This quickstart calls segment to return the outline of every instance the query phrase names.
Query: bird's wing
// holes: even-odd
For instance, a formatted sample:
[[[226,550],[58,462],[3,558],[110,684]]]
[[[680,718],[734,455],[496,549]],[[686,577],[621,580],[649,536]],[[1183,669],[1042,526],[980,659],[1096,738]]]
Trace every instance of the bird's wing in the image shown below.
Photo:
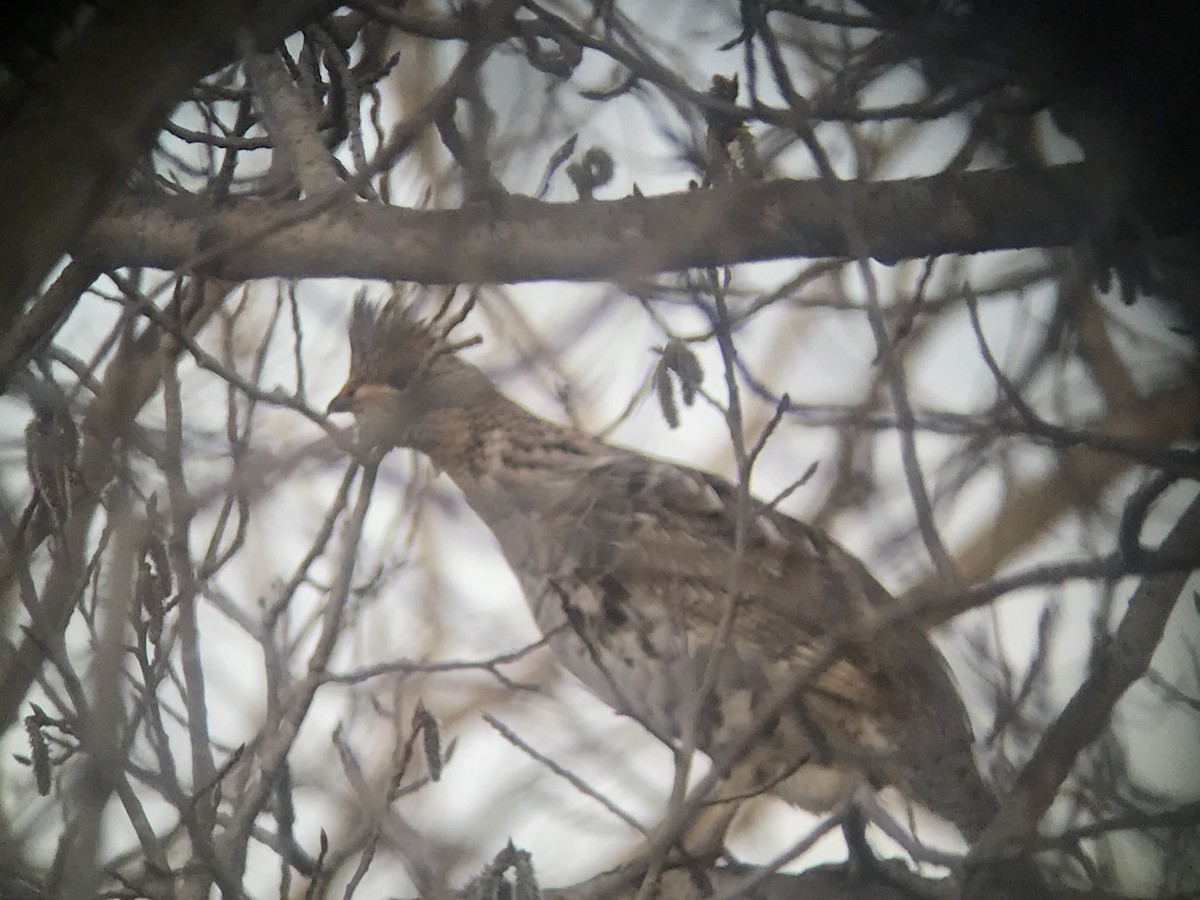
[[[706,627],[714,637],[731,594],[739,601],[731,629],[739,643],[755,648],[764,663],[782,662],[790,672],[814,660],[824,651],[829,634],[844,635],[894,601],[860,561],[819,530],[779,512],[746,505],[740,539],[738,488],[716,475],[610,448],[581,464],[574,488],[549,510],[547,539],[569,545],[568,555],[591,570],[587,580],[617,579],[631,598],[653,591],[667,602],[683,605],[679,612],[701,638]],[[927,705],[956,720],[946,726],[952,732],[969,733],[964,712],[943,657],[918,628],[901,623],[863,643],[848,642],[840,659],[819,674],[818,689],[833,701],[869,708],[883,704],[924,719],[921,709]]]

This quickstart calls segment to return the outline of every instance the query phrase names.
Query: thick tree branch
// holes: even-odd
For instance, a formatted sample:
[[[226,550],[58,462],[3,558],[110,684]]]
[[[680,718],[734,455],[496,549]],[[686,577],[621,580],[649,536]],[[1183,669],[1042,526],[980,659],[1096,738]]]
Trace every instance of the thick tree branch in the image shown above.
[[[266,46],[273,45],[304,22],[334,6],[326,0],[301,0],[273,4],[243,0],[191,1],[168,4],[140,2],[112,14],[99,15],[42,84],[26,98],[22,109],[0,134],[0,222],[5,223],[7,239],[0,251],[0,327],[13,320],[25,299],[109,199],[133,164],[150,146],[166,115],[202,76],[234,60],[236,31],[245,27]]]
[[[892,880],[865,877],[853,868],[842,865],[817,866],[798,873],[774,873],[766,876],[752,867],[736,868],[722,867],[704,868],[703,878],[697,878],[697,871],[682,868],[666,871],[657,887],[659,900],[701,900],[706,897],[752,896],[767,900],[800,900],[804,898],[821,898],[825,900],[906,900],[913,897],[936,895],[940,883],[914,874],[904,864],[897,861],[881,861],[881,865]],[[579,884],[564,888],[543,890],[542,895],[550,900],[631,900],[637,892],[638,880],[623,877],[619,870],[600,875]],[[1087,893],[1067,888],[1056,888],[1024,896],[1023,900],[1052,897],[1061,900],[1081,900]],[[979,900],[1007,900],[1014,895],[1006,889],[989,885],[974,896]],[[754,879],[753,891],[747,891],[748,879]]]
[[[850,252],[836,216],[839,207],[850,209],[870,256],[885,262],[940,254],[1070,245],[1109,227],[1107,206],[1090,167],[1080,164],[1033,170],[1016,169],[945,173],[926,178],[878,182],[771,181],[656,196],[561,204],[513,196],[494,204],[430,211],[327,200],[231,203],[217,207],[192,199],[148,200],[126,195],[97,219],[80,251],[101,267],[141,265],[164,269],[197,268],[227,278],[348,276],[429,283],[510,282],[555,279],[634,279],[655,272],[780,258],[845,256]],[[1175,209],[1165,200],[1153,221],[1165,234],[1183,229],[1190,211]]]

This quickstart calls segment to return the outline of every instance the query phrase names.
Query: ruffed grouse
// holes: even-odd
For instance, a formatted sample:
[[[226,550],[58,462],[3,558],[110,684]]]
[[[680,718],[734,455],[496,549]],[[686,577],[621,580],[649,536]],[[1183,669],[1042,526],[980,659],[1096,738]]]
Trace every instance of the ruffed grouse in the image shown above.
[[[728,600],[735,554],[736,490],[716,476],[614,447],[574,429],[542,420],[502,395],[477,368],[459,359],[444,327],[416,319],[397,299],[378,309],[359,297],[350,321],[351,371],[328,411],[355,413],[363,442],[375,447],[410,447],[426,455],[458,485],[468,503],[493,533],[523,589],[534,617],[563,665],[606,703],[667,740],[679,738],[687,715],[695,715],[696,746],[716,758],[741,739],[770,694],[820,653],[831,632],[865,619],[892,598],[860,562],[819,531],[776,511],[760,509],[745,530],[735,609],[702,706],[694,704]],[[969,723],[942,656],[918,629],[902,624],[854,645],[762,726],[740,764],[742,792],[748,777],[784,799],[814,811],[826,810],[860,784],[891,786],[975,836],[997,806],[974,766]]]

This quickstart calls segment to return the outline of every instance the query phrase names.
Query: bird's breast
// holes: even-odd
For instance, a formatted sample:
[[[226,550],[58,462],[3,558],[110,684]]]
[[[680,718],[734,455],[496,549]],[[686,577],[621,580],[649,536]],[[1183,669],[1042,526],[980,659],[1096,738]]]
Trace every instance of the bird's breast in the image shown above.
[[[688,700],[696,691],[701,674],[689,645],[688,632],[683,623],[673,622],[662,608],[640,608],[631,604],[623,586],[613,580],[590,583],[567,572],[522,575],[520,579],[534,619],[561,663],[602,701],[620,713],[631,716],[665,740],[677,736],[690,709]]]

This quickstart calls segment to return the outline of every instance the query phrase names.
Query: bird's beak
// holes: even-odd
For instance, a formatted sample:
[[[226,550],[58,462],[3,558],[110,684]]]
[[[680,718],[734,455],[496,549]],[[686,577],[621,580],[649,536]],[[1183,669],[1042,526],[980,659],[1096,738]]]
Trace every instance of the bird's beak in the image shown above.
[[[350,412],[353,410],[352,400],[353,398],[353,389],[347,384],[329,403],[326,410],[327,414]]]

